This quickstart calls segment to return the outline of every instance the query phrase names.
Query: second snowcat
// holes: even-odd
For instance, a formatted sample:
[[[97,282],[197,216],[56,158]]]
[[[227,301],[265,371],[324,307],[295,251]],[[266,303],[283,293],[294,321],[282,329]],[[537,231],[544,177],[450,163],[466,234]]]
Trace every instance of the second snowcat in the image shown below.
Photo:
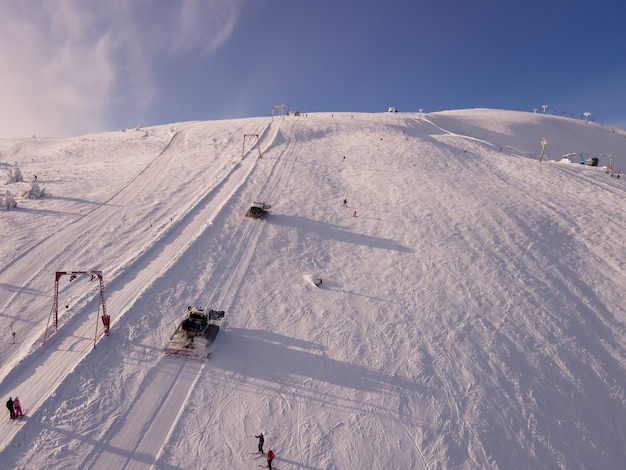
[[[251,206],[246,213],[246,217],[257,218],[263,219],[266,218],[272,206],[264,202],[260,202],[254,201]]]

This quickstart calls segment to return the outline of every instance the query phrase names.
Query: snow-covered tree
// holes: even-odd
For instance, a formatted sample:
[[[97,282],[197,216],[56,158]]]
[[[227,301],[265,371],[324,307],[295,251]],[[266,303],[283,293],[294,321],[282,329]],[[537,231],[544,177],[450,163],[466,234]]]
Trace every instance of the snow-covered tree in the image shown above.
[[[45,189],[40,187],[39,183],[36,176],[32,180],[29,189],[28,189],[22,193],[22,196],[28,199],[37,199],[45,195]]]
[[[23,181],[23,177],[18,165],[17,161],[16,161],[7,174],[7,184]]]
[[[2,201],[2,203],[1,207],[8,210],[12,209],[17,207],[17,203],[14,198],[12,194],[9,190],[6,190],[5,197]]]

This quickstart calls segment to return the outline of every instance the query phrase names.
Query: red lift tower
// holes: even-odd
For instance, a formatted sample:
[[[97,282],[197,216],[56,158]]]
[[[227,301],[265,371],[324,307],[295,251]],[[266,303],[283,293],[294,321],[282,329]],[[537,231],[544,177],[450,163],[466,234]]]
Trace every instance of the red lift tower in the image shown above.
[[[99,337],[103,335],[109,336],[110,324],[110,315],[107,314],[105,300],[103,279],[101,271],[57,271],[55,274],[54,295],[53,304],[49,316],[44,335],[43,343],[44,345],[48,335],[49,327],[51,318],[53,318],[54,326],[54,332],[58,331],[58,305],[59,279],[65,275],[70,275],[70,283],[80,275],[91,275],[90,280],[99,279],[99,299],[98,316],[96,319],[96,323],[94,339],[94,348]],[[103,330],[99,332],[99,320],[101,320],[103,325]]]
[[[259,145],[259,135],[257,134],[244,134],[243,138],[242,149],[242,159],[245,158],[246,143],[246,139],[247,140],[253,139],[254,141],[250,149],[251,151],[255,144],[258,150],[258,157],[261,158],[261,153]]]
[[[276,109],[284,121],[284,116],[289,114],[290,113],[288,104],[281,104],[279,105],[273,105],[272,108],[272,120],[273,120],[275,113]]]

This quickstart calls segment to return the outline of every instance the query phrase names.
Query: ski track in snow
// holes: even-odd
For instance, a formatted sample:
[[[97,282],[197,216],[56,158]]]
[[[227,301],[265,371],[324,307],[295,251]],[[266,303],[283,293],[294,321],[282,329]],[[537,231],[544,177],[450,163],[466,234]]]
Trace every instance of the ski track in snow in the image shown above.
[[[3,335],[0,385],[5,395],[18,394],[29,415],[0,434],[0,459],[11,468],[208,468],[256,466],[254,433],[264,432],[279,469],[408,468],[617,468],[624,459],[626,368],[623,301],[625,205],[622,183],[597,169],[526,158],[535,151],[539,123],[553,156],[576,150],[614,152],[614,166],[624,137],[601,128],[554,117],[484,110],[413,115],[314,115],[304,118],[242,120],[157,127],[141,134],[110,135],[48,145],[68,158],[79,158],[89,147],[121,150],[122,145],[152,145],[131,162],[132,175],[110,180],[110,190],[93,193],[97,204],[58,198],[57,217],[65,220],[53,232],[22,240],[16,256],[5,249],[2,255],[3,324],[14,323],[20,342],[15,346]],[[161,357],[161,349],[189,304],[227,311],[212,357],[206,362]],[[87,282],[63,284],[59,330],[41,347],[42,323],[51,303],[53,272],[62,269],[97,269],[103,269],[107,307],[113,321],[111,333],[93,349],[96,295]],[[265,222],[242,217],[251,200],[265,200],[274,206]],[[43,225],[54,227],[43,199],[15,212],[17,229],[27,211],[39,210]],[[259,133],[260,160],[253,145],[241,150],[242,133]],[[34,152],[38,143],[27,141],[9,152]],[[308,279],[324,278],[321,289],[309,284]],[[591,204],[601,193],[603,210]]]
[[[159,244],[149,248],[131,263],[134,279],[129,280],[126,275],[107,280],[107,287],[109,312],[114,311],[113,328],[123,313],[124,305],[132,306],[133,300],[132,296],[140,293],[155,280],[153,273],[160,273],[179,256],[184,253],[185,247],[199,235],[221,209],[228,199],[245,179],[237,173],[247,174],[254,168],[255,158],[248,158],[238,164],[202,199],[188,208],[182,222],[171,227],[169,234],[161,239]],[[93,321],[83,321],[76,330],[61,329],[48,341],[48,345],[57,349],[45,357],[40,353],[32,359],[33,363],[29,368],[20,368],[21,375],[7,385],[8,376],[2,384],[3,388],[16,389],[18,383],[30,392],[22,395],[29,401],[31,414],[35,414],[53,390],[46,390],[47,385],[34,371],[39,371],[59,383],[91,349],[94,339],[89,337],[94,328]],[[166,167],[171,158],[173,143],[180,134],[175,133],[157,159],[162,161],[156,167],[153,162],[129,184],[113,198],[105,204],[106,214],[89,215],[99,222],[94,228],[92,220],[85,221],[83,226],[72,231],[85,237],[86,226],[96,235],[102,225],[115,225],[114,219],[120,217],[115,198],[130,200],[151,184],[153,179]],[[134,452],[131,438],[134,430],[121,432],[124,437],[119,442],[130,444],[129,450]],[[9,432],[3,435],[0,445],[4,448],[12,441],[14,434]],[[171,388],[181,386],[173,380],[169,387],[155,387],[168,393]],[[104,460],[104,467],[117,468],[116,462],[108,463],[107,459],[100,456],[100,460]],[[156,394],[150,397],[158,402],[164,401]],[[46,250],[54,253],[58,246],[53,240],[54,247]],[[28,434],[28,423],[19,430]],[[67,252],[73,245],[65,240]],[[33,256],[39,255],[31,251]],[[186,386],[191,382],[185,381]]]

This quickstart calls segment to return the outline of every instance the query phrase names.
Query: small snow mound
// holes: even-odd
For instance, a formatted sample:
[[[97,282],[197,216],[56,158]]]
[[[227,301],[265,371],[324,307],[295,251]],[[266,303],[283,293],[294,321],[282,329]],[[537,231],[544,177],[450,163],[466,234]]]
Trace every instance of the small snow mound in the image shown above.
[[[25,199],[39,199],[45,195],[45,189],[40,187],[36,177],[34,177],[29,188],[21,194]]]
[[[23,176],[20,169],[19,169],[17,161],[16,161],[9,171],[7,175],[7,181],[6,179],[7,184],[18,182],[22,182],[23,180]]]
[[[1,207],[8,210],[12,209],[17,207],[17,203],[14,198],[12,194],[9,190],[6,190],[5,197],[2,202],[2,203]]]

